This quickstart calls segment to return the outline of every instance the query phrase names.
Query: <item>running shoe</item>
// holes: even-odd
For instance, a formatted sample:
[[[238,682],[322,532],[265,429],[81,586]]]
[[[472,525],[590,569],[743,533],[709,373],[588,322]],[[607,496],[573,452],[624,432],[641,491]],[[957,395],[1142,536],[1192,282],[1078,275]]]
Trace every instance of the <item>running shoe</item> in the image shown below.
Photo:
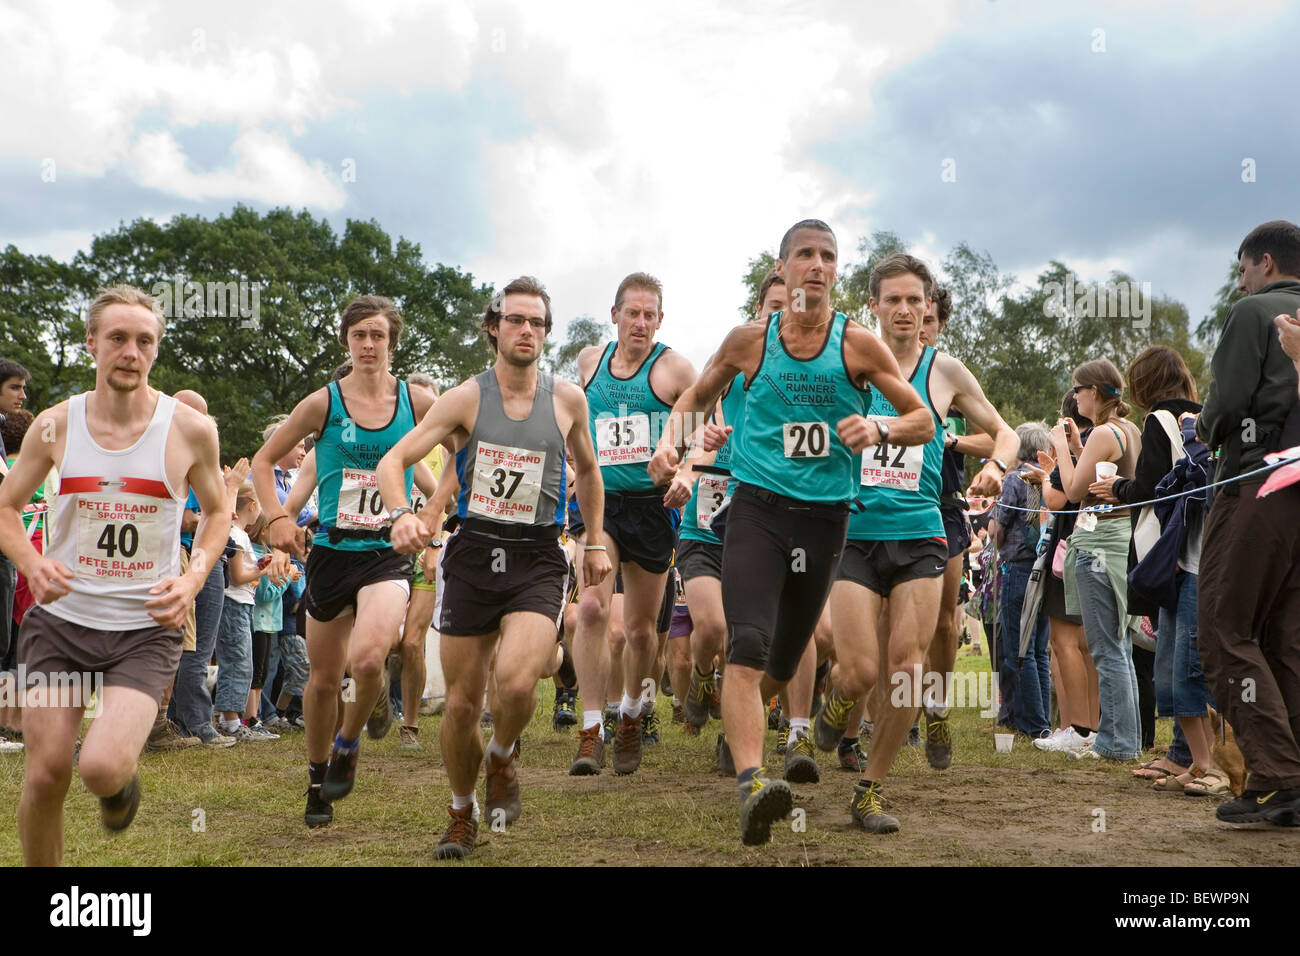
[[[228,736],[232,737],[236,742],[243,743],[265,743],[269,742],[273,739],[279,739],[278,737],[264,732],[258,732],[251,728],[241,723],[233,732],[226,732]]]
[[[493,718],[491,712],[485,709],[480,716],[480,727],[483,729],[489,729],[493,727]]]
[[[1072,726],[1067,728],[1065,732],[1051,749],[1069,754],[1075,754],[1090,751],[1097,737],[1095,730],[1086,736],[1079,735]],[[1045,741],[1051,741],[1049,736]],[[1038,740],[1034,744],[1038,746]]]
[[[619,708],[617,704],[613,706],[606,706],[603,712],[604,742],[607,746],[613,744],[615,733],[619,720]]]
[[[721,696],[722,674],[715,670],[714,675],[714,691],[710,698],[709,711],[711,717],[717,720],[721,720]]]
[[[485,805],[489,822],[495,824],[502,813],[505,825],[513,824],[522,813],[522,806],[515,762],[515,753],[503,760],[488,752],[485,767],[486,784],[485,789]]]
[[[347,796],[353,788],[355,780],[356,766],[359,754],[359,742],[349,751],[342,751],[336,744],[333,748],[324,780],[321,786],[321,798],[331,804]]]
[[[434,854],[435,859],[462,859],[468,856],[476,846],[478,822],[474,817],[472,805],[459,810],[449,808],[450,824],[435,849]]]
[[[306,793],[307,801],[304,816],[304,821],[307,827],[313,829],[328,825],[333,820],[333,810],[331,805],[323,800],[320,795],[321,784],[310,785]]]
[[[837,749],[838,763],[839,769],[854,772],[861,774],[865,771],[867,759],[858,740],[853,740],[847,745],[843,739]]]
[[[642,721],[640,717],[633,717],[621,714],[614,737],[611,765],[616,774],[623,775],[634,773],[638,768],[641,761],[643,748]]]
[[[878,782],[874,782],[868,787],[863,787],[861,783],[855,786],[850,806],[851,817],[855,823],[869,832],[881,834],[897,832],[901,826],[897,819],[883,812],[881,787]]]
[[[393,715],[388,685],[386,681],[374,708],[366,723],[366,732],[372,739],[379,740],[384,738],[391,728],[393,721]]]
[[[845,698],[833,688],[826,693],[824,705],[813,721],[814,741],[819,749],[831,753],[837,749],[839,741],[843,739],[850,715],[855,705],[855,701]]]
[[[25,749],[23,743],[6,739],[0,736],[0,753],[11,752],[21,752]]]
[[[1294,827],[1300,825],[1300,789],[1270,791],[1247,790],[1239,797],[1221,804],[1216,809],[1216,816],[1220,821],[1236,824],[1267,822],[1280,826]]]
[[[403,725],[399,727],[399,743],[397,747],[397,751],[408,752],[421,751],[422,747],[418,739],[419,728]]]
[[[113,831],[125,830],[132,822],[140,806],[141,792],[138,774],[119,792],[111,796],[100,798],[101,818],[106,829]]]
[[[698,728],[702,727],[709,721],[711,702],[717,687],[714,674],[702,675],[692,667],[690,682],[683,705],[684,710],[683,714],[685,721]]]
[[[1049,736],[1034,739],[1032,742],[1033,746],[1038,749],[1044,751],[1051,752],[1060,750],[1059,745],[1063,737],[1069,733],[1073,733],[1073,727],[1065,727],[1054,730]]]
[[[559,689],[556,693],[552,722],[553,730],[562,731],[578,723],[579,718],[576,712],[576,692],[572,692],[565,689]]]
[[[781,707],[779,697],[774,696],[768,703],[768,710],[767,721],[769,730],[779,730],[781,725],[782,717]]]
[[[672,713],[671,722],[675,724],[679,724],[683,723],[684,717],[684,708],[682,704],[678,699],[674,698],[672,705]]]
[[[717,738],[717,742],[715,758],[715,768],[718,774],[734,778],[737,774],[730,748],[725,739],[725,734],[720,733]]]
[[[905,746],[914,747],[918,747],[922,745],[922,741],[919,726],[919,719],[918,722],[913,724],[909,731]]]
[[[233,747],[237,741],[235,737],[220,733],[216,733],[211,737],[201,742],[203,746],[214,749],[223,749]]]
[[[794,735],[784,756],[784,780],[795,783],[818,783],[820,778],[819,768],[815,758],[815,750],[807,732],[802,732]]]
[[[569,769],[569,775],[595,775],[601,773],[605,760],[605,746],[601,725],[597,725],[579,732],[579,746],[577,754]]]
[[[925,753],[927,761],[931,767],[937,770],[947,769],[951,763],[953,749],[949,716],[946,712],[941,716],[926,712],[925,717],[926,726],[925,743]]]
[[[739,813],[742,844],[751,846],[766,844],[771,838],[771,824],[787,816],[793,808],[793,797],[789,785],[783,780],[768,780],[764,768],[760,767],[750,782],[740,787],[740,808]]]
[[[777,734],[777,739],[776,754],[784,756],[787,751],[790,731],[790,725],[788,721],[783,718]]]
[[[642,724],[642,739],[643,745],[656,745],[660,742],[659,723],[654,711],[654,702],[643,704],[641,720]]]
[[[202,742],[199,738],[183,735],[171,720],[164,718],[161,724],[157,725],[147,740],[144,748],[144,752],[161,752],[177,750],[200,746]]]
[[[260,736],[267,740],[276,740],[280,739],[280,735],[271,731],[260,723],[247,725],[251,732]]]
[[[859,735],[860,739],[868,741],[871,739],[873,732],[873,723],[865,718],[860,722],[859,731]]]

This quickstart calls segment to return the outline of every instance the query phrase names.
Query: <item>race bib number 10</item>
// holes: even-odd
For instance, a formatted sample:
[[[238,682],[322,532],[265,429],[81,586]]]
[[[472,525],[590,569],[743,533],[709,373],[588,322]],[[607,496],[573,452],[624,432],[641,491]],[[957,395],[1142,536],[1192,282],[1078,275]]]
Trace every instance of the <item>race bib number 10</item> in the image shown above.
[[[599,466],[609,466],[647,462],[651,459],[653,450],[650,443],[650,423],[648,415],[640,413],[620,418],[603,418],[595,420],[595,434]]]
[[[161,507],[157,501],[133,495],[105,495],[92,498],[80,497],[77,507],[77,565],[75,571],[79,576],[100,580],[127,582],[153,581],[158,579],[161,544]]]
[[[864,448],[862,459],[861,486],[883,487],[914,491],[919,489],[919,481],[924,459],[924,446],[905,446],[882,443]],[[892,423],[895,419],[870,416],[871,420]]]
[[[821,458],[829,456],[829,426],[827,422],[783,423],[783,444],[785,457],[794,459],[805,458]]]
[[[387,513],[378,490],[376,472],[368,470],[343,468],[341,478],[337,509],[336,526],[342,530],[355,530],[378,531],[388,526]]]

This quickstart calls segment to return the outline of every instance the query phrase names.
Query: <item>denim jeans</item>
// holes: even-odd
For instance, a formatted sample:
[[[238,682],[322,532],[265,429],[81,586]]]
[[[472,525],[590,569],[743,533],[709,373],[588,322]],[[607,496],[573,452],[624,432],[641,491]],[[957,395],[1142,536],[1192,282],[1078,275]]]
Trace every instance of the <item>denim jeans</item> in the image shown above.
[[[1158,617],[1158,632],[1154,675],[1157,713],[1157,717],[1177,717],[1174,701],[1177,615],[1166,608],[1161,608]],[[1168,755],[1169,760],[1181,766],[1190,766],[1193,760],[1190,749],[1180,724],[1175,718],[1173,738]],[[1194,636],[1195,598],[1191,606]],[[1194,575],[1191,593],[1195,594]],[[1199,671],[1199,655],[1196,656]],[[1182,584],[1180,579],[1180,598]],[[1195,649],[1193,636],[1193,654]]]
[[[213,701],[207,687],[207,667],[214,653],[220,629],[224,600],[225,581],[223,563],[218,560],[195,599],[196,637],[196,650],[182,653],[168,715],[189,735],[198,737],[205,742],[218,735],[212,724]]]
[[[266,678],[263,687],[257,717],[263,721],[269,720],[276,715],[273,690],[277,672],[280,665],[280,638],[278,633],[272,635],[270,640]]]
[[[1080,549],[1076,553],[1075,580],[1087,643],[1099,677],[1100,726],[1092,749],[1102,756],[1118,760],[1136,759],[1141,754],[1141,733],[1138,711],[1138,688],[1126,615],[1122,617],[1106,561],[1127,561],[1120,555],[1098,556]]]
[[[1051,732],[1050,715],[1051,698],[1048,619],[1043,613],[1038,616],[1033,637],[1023,661],[1018,660],[1020,641],[1020,624],[1025,594],[1033,566],[1032,562],[1010,562],[1003,565],[1002,626],[1006,650],[1002,663],[1009,677],[1014,699],[1013,710],[1016,728],[1035,738]]]
[[[214,703],[216,710],[242,714],[246,706],[252,683],[253,670],[252,651],[252,604],[240,604],[226,596],[224,600],[220,632],[217,644],[218,675]]]

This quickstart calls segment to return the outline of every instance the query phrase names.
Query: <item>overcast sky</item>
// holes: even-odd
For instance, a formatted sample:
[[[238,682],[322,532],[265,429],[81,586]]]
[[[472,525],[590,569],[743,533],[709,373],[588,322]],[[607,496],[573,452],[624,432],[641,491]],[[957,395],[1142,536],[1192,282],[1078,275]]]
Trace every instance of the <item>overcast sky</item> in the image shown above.
[[[715,3],[708,0],[630,4],[368,0],[214,4],[99,2],[39,4],[0,0],[0,87],[6,91],[0,149],[0,243],[65,259],[123,220],[224,213],[234,205],[305,207],[341,229],[348,218],[375,219],[391,234],[419,242],[427,260],[458,266],[498,286],[525,272],[546,282],[560,323],[583,313],[606,316],[621,276],[642,269],[664,280],[666,318],[660,337],[700,365],[737,318],[746,261],[776,245],[788,224],[812,215],[834,226],[845,261],[871,230],[890,229],[934,260],[963,239],[1024,280],[1058,258],[1089,279],[1118,268],[1187,304],[1194,322],[1206,313],[1241,237],[1261,220],[1300,217],[1300,127],[1293,107],[1300,71],[1292,50],[1300,13],[1283,2],[1069,2]]]

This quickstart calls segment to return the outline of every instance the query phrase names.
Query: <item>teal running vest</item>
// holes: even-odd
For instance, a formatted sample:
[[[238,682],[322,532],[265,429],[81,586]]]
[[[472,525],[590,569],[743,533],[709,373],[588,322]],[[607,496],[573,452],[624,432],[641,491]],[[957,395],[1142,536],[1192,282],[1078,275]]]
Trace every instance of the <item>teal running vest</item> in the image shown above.
[[[849,540],[903,540],[945,536],[939,504],[942,484],[942,467],[944,452],[944,424],[934,407],[928,386],[936,350],[927,346],[909,380],[935,418],[935,437],[924,446],[873,445],[865,449],[861,458],[861,486],[859,501],[865,510],[851,515],[848,536]],[[888,420],[897,417],[897,411],[883,395],[876,394],[871,410],[870,418]]]
[[[649,381],[652,368],[668,347],[657,342],[637,371],[627,379],[617,378],[609,368],[617,342],[606,345],[596,371],[584,387],[589,404],[589,422],[606,492],[629,492],[650,491],[656,487],[649,475],[647,467],[672,407],[654,394]]]
[[[324,430],[315,445],[318,482],[319,517],[321,528],[313,538],[314,545],[349,551],[379,550],[390,547],[388,513],[379,494],[375,473],[378,462],[415,424],[407,384],[399,380],[396,407],[392,420],[381,429],[365,429],[353,421],[344,404],[337,381],[328,384],[329,403]],[[413,482],[413,468],[407,468],[403,476],[408,496]],[[331,543],[329,529],[335,529],[335,540]]]
[[[810,503],[846,503],[858,495],[859,459],[840,443],[835,429],[839,420],[854,414],[864,414],[869,406],[869,390],[859,389],[851,380],[844,365],[843,342],[847,316],[836,312],[820,353],[804,361],[788,354],[778,334],[784,313],[776,313],[768,319],[763,356],[753,378],[745,386],[745,424],[732,459],[732,473],[738,481]]]
[[[742,431],[745,418],[745,391],[743,385],[743,374],[738,374],[732,381],[721,400],[723,421],[734,429],[727,442],[718,452],[714,463],[708,472],[701,472],[692,492],[692,496],[683,512],[679,537],[718,545],[722,543],[709,527],[712,518],[731,497],[735,482],[729,475],[733,461],[734,451]]]

